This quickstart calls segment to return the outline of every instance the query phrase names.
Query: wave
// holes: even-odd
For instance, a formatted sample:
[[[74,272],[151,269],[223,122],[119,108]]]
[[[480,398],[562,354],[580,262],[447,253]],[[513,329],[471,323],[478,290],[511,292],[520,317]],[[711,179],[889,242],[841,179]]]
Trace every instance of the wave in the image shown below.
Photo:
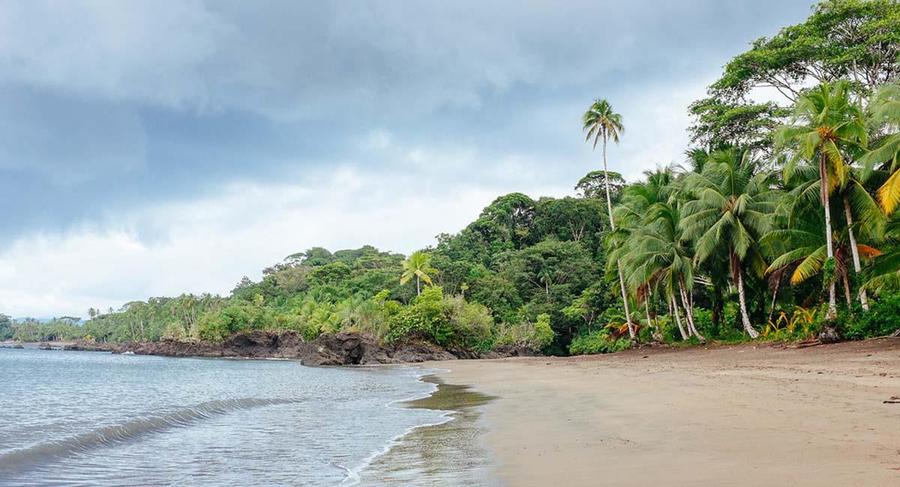
[[[380,457],[388,453],[402,442],[404,438],[408,436],[418,429],[438,426],[453,420],[454,410],[435,410],[438,414],[439,420],[432,422],[424,422],[407,428],[401,433],[393,437],[379,449],[372,452],[353,468],[348,468],[339,464],[332,464],[338,468],[345,471],[345,477],[340,485],[348,487],[359,485],[362,479],[361,475]],[[418,382],[431,384],[431,388],[428,392],[401,399],[390,401],[384,407],[407,409],[396,405],[426,398],[434,395],[438,390],[438,385],[425,379],[441,372],[448,372],[448,369],[428,369],[424,370],[418,369],[415,378]]]
[[[236,399],[215,400],[163,414],[147,416],[127,421],[119,424],[102,427],[71,437],[39,444],[0,455],[0,472],[20,470],[46,463],[53,460],[100,448],[128,442],[145,435],[157,433],[175,428],[184,427],[214,416],[225,414],[235,411],[260,407],[298,402],[298,399],[270,399],[238,398]]]

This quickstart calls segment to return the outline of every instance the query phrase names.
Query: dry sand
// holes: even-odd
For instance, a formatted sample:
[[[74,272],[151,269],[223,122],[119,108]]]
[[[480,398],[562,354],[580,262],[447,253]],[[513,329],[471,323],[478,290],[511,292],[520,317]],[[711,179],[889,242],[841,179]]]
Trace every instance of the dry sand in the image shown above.
[[[497,460],[496,474],[506,486],[761,486],[900,486],[900,404],[884,403],[900,393],[900,338],[795,349],[767,345],[703,348],[677,351],[639,350],[606,356],[571,358],[523,358],[487,361],[457,361],[438,364],[451,371],[440,375],[447,383],[472,385],[476,391],[498,397],[482,407],[486,444]]]

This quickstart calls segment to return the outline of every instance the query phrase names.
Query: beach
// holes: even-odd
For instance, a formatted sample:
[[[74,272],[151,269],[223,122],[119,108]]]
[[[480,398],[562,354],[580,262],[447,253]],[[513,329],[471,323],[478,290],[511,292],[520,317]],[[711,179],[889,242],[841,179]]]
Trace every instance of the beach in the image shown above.
[[[900,485],[900,377],[900,339],[884,339],[802,348],[768,344],[670,349],[641,349],[610,355],[568,358],[543,357],[441,362],[428,365],[448,370],[438,375],[448,383],[471,386],[474,391],[495,397],[480,407],[485,446],[493,457],[495,474],[506,486],[624,486],[707,485],[726,486],[783,485],[799,486]]]

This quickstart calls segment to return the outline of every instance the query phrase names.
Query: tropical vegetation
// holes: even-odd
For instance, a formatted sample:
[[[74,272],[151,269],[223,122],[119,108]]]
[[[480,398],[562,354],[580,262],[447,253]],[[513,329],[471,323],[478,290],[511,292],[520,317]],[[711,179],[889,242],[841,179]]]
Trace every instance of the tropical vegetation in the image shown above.
[[[424,340],[452,349],[480,352],[503,347],[524,347],[556,354],[613,352],[641,343],[693,344],[707,341],[857,339],[896,333],[900,321],[900,136],[900,4],[893,0],[827,0],[815,6],[808,20],[757,41],[727,64],[721,77],[710,85],[706,97],[691,104],[690,145],[683,155],[659,154],[662,164],[631,184],[607,167],[608,144],[623,141],[627,117],[616,112],[608,100],[596,99],[580,120],[587,142],[601,149],[600,168],[576,182],[577,197],[534,199],[518,192],[498,197],[458,234],[441,234],[434,245],[405,256],[367,246],[351,250],[308,249],[264,270],[260,280],[243,279],[227,297],[186,295],[128,303],[118,310],[91,311],[87,323],[66,320],[42,323],[0,317],[0,338],[88,337],[97,341],[182,340],[221,340],[238,331],[253,329],[294,330],[309,339],[343,330],[368,333],[383,341]]]

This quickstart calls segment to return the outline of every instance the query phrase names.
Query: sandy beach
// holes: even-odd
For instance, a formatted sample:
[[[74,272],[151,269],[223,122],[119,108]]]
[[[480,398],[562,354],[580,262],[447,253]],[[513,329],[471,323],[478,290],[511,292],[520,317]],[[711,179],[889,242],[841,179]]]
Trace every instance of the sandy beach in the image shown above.
[[[900,486],[900,404],[891,402],[900,392],[900,339],[882,339],[798,349],[770,345],[698,348],[687,350],[637,350],[613,355],[573,358],[522,358],[487,361],[455,361],[428,365],[450,369],[440,377],[449,383],[466,385],[497,398],[481,407],[485,443],[494,456],[497,477],[507,486],[649,486],[689,485],[732,486],[780,485],[803,486]]]

